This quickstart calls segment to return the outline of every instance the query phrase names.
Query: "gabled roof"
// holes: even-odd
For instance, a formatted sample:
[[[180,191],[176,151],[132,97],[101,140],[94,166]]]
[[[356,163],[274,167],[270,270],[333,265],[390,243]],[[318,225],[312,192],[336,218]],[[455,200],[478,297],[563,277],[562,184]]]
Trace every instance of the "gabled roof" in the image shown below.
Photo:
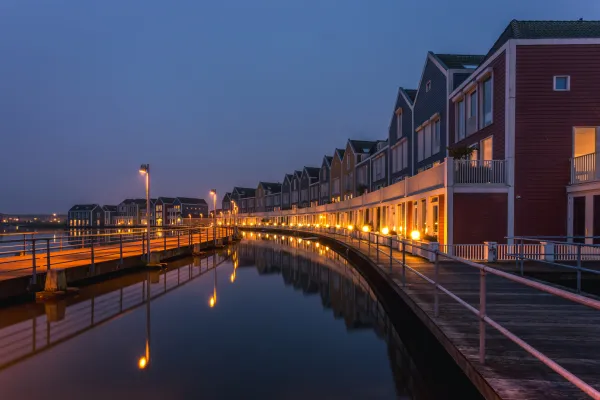
[[[324,160],[325,160],[328,166],[331,166],[331,162],[333,161],[333,157],[331,156],[324,156]]]
[[[116,212],[118,209],[119,208],[115,205],[105,205],[101,208],[105,211],[112,212]]]
[[[373,141],[355,140],[349,139],[349,142],[355,154],[361,154],[370,153],[373,146],[377,144],[377,141]]]
[[[334,154],[337,155],[340,160],[342,160],[344,156],[345,152],[345,149],[340,149],[336,148]]]
[[[255,188],[254,188],[234,187],[233,192],[237,193],[240,197],[240,198],[249,197],[253,197],[255,194]]]
[[[229,201],[231,197],[231,192],[226,192],[224,196],[223,195],[223,200],[221,201]]]
[[[158,200],[159,201],[165,204],[170,204],[174,203],[175,199],[176,198],[166,197],[159,197]]]
[[[200,198],[193,198],[181,197],[177,197],[177,200],[179,200],[179,202],[183,204],[187,204],[200,205],[207,204],[205,200]]]
[[[488,53],[485,58],[489,57],[504,45],[509,39],[565,39],[588,38],[600,38],[600,21],[587,21],[583,20],[569,21],[548,21],[541,20],[537,21],[527,20],[512,20],[507,27],[494,44]]]
[[[280,193],[281,191],[281,184],[279,183],[261,182],[260,181],[258,186],[262,186],[264,190],[268,191],[272,193]]]
[[[485,56],[483,55],[475,55],[453,54],[439,54],[430,52],[440,63],[446,70],[451,69],[474,69],[484,60]]]
[[[302,171],[295,170],[294,173],[294,177],[298,177],[296,178],[301,179],[302,173]]]
[[[293,175],[291,174],[285,174],[284,181],[285,183],[285,180],[288,180],[290,183],[293,178]]]
[[[407,89],[401,88],[404,92],[411,102],[415,102],[414,101],[416,97],[417,91],[416,89]]]
[[[310,179],[311,178],[317,178],[318,180],[319,176],[320,168],[316,167],[304,167],[304,172],[306,172]]]
[[[73,206],[72,206],[70,210],[68,211],[90,211],[100,206],[97,204],[78,204]]]

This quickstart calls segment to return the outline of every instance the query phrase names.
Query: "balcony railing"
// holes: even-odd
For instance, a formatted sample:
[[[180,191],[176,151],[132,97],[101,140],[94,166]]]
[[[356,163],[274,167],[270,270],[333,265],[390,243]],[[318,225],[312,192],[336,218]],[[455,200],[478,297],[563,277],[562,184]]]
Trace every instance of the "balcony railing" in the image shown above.
[[[596,153],[592,153],[576,157],[571,160],[571,184],[575,184],[593,181],[598,180],[598,176],[596,172],[596,159],[597,161]]]
[[[454,160],[454,184],[506,184],[506,160]]]

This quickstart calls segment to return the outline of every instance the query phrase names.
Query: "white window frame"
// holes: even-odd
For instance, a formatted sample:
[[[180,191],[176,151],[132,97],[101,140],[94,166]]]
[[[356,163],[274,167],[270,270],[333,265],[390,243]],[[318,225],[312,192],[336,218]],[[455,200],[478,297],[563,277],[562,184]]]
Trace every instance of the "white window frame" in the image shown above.
[[[458,142],[466,138],[466,99],[463,97],[455,103],[456,115],[456,141]],[[462,131],[461,128],[461,121],[463,122],[462,127]],[[461,104],[463,108],[461,114]]]
[[[570,91],[570,75],[557,75],[553,77],[553,90],[556,91]],[[557,86],[557,79],[561,79],[559,78],[566,78],[567,82],[566,89],[558,89]]]
[[[479,93],[482,93],[478,97],[479,104],[478,106],[479,112],[481,116],[478,120],[479,126],[478,124],[479,130],[484,128],[493,124],[494,120],[494,79],[493,74],[482,76],[478,86],[480,87]],[[491,93],[490,100],[490,109],[491,117],[489,123],[486,124],[485,117],[485,82],[489,80],[490,82]]]

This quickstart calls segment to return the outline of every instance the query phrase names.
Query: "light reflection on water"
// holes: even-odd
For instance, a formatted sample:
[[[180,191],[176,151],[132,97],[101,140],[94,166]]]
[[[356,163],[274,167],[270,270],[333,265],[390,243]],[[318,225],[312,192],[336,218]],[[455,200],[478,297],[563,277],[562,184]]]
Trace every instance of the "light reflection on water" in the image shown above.
[[[249,235],[247,239],[222,254],[194,260],[194,264],[171,264],[168,272],[135,274],[83,288],[79,298],[52,304],[15,307],[0,311],[0,384],[3,399],[48,399],[48,393],[60,393],[60,399],[111,399],[264,398],[386,399],[391,398],[433,398],[409,358],[387,316],[364,279],[336,253],[312,241]]]

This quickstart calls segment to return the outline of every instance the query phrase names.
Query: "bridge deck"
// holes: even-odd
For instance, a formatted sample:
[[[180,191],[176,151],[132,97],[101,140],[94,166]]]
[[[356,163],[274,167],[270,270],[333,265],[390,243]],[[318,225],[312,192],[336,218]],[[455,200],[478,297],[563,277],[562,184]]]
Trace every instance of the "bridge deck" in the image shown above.
[[[494,329],[488,326],[486,332],[486,364],[479,363],[479,320],[476,316],[445,294],[439,294],[439,317],[434,316],[434,291],[432,286],[407,269],[406,274],[406,288],[402,284],[402,266],[395,262],[392,267],[392,278],[398,285],[460,351],[503,399],[589,399],[587,395]],[[486,278],[488,316],[589,384],[600,390],[600,312],[493,275],[488,274]],[[477,309],[479,305],[479,269],[452,262],[439,263],[439,283]],[[434,264],[406,253],[406,264],[430,278],[434,278]],[[374,246],[370,247],[362,240],[359,251],[376,261],[376,250]],[[389,273],[389,258],[380,257],[379,267]],[[358,243],[335,235],[336,239],[358,248]],[[393,250],[394,259],[402,260],[401,251]]]
[[[79,248],[50,252],[51,268],[72,268],[91,264],[91,248],[88,246]],[[32,275],[32,254],[0,258],[0,281]],[[157,238],[151,240],[151,251],[160,251],[174,249],[192,244],[205,243],[214,240],[212,228],[201,236],[193,235],[191,243],[188,234],[178,237]],[[99,245],[94,248],[94,262],[98,263],[107,261],[118,260],[121,256],[119,243],[104,245]],[[143,252],[143,245],[142,240],[131,242],[124,242],[123,247],[123,257],[141,256]],[[43,247],[36,252],[36,267],[38,273],[47,271],[47,254]],[[217,235],[218,239],[224,235]]]

